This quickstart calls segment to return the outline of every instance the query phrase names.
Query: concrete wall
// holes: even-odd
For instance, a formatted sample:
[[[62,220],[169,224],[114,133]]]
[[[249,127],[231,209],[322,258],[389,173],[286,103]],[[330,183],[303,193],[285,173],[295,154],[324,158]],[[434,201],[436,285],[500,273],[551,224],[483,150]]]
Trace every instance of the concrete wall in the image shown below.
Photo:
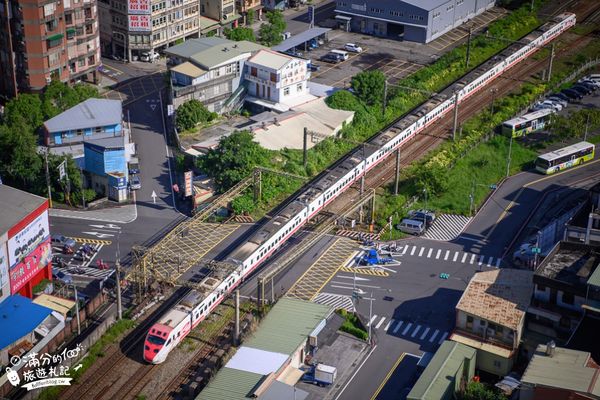
[[[477,349],[477,358],[476,365],[477,369],[499,376],[505,376],[511,371],[513,363],[513,359],[507,359],[483,350]]]

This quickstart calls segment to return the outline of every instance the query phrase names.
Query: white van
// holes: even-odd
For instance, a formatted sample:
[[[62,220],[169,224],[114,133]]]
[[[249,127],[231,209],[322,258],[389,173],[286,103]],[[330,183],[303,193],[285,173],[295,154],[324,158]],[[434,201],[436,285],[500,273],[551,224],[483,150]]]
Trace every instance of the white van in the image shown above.
[[[425,232],[425,226],[423,221],[420,221],[408,219],[404,219],[395,227],[399,230],[405,233],[411,234],[416,236],[420,235]]]
[[[344,61],[348,59],[349,55],[347,51],[334,49],[335,50],[331,50],[330,53],[335,54],[341,57]]]
[[[153,62],[159,58],[159,54],[154,52],[142,52],[140,58],[141,61],[148,62]]]

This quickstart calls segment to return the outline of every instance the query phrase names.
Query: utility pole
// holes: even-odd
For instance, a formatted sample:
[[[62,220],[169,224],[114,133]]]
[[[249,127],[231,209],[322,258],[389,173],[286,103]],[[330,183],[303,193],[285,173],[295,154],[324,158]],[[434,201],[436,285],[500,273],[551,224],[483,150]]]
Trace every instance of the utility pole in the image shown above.
[[[306,127],[304,127],[303,142],[303,165],[305,169],[307,166],[307,144],[308,132],[308,128]]]
[[[453,131],[452,135],[453,137],[453,141],[456,141],[456,135],[458,120],[458,92],[456,92],[454,96],[454,110],[453,127]]]
[[[470,196],[470,211],[469,216],[472,216],[473,210],[474,195],[475,187],[475,181],[473,180],[472,188],[469,198]]]
[[[587,141],[587,139],[589,124],[590,114],[588,113],[587,115],[585,128],[584,137],[584,141]]]
[[[49,203],[49,207],[52,208],[52,202],[51,189],[50,178],[48,162],[48,154],[49,150],[47,146],[45,149],[44,155],[45,161],[45,171],[47,187]]]
[[[399,147],[396,151],[396,161],[395,180],[394,191],[394,195],[398,195],[399,184],[400,164],[400,149]]]
[[[387,88],[388,86],[387,79],[384,79],[383,100],[382,98],[382,100],[383,104],[382,107],[382,117],[384,117],[385,119],[385,115],[387,103]]]
[[[80,312],[78,298],[77,287],[74,285],[72,285],[75,293],[76,311],[77,328],[78,334],[79,335],[81,334],[80,319]]]
[[[513,135],[511,134],[509,145],[509,149],[508,153],[507,164],[506,177],[507,179],[510,175],[511,154],[512,149]]]
[[[235,324],[234,341],[234,345],[237,346],[239,345],[240,327],[240,321],[239,319],[240,315],[239,311],[240,305],[240,298],[239,289],[238,287],[235,291]]]
[[[546,80],[549,82],[551,78],[552,72],[553,63],[553,59],[555,54],[555,46],[553,42],[551,45],[551,55],[550,55],[548,71],[547,78]]]
[[[472,33],[472,26],[469,26],[468,31],[467,51],[466,56],[466,67],[469,68],[470,58],[471,39]]]
[[[117,297],[118,319],[121,320],[122,318],[122,310],[121,289],[120,268],[120,262],[118,258],[116,261],[116,275]]]
[[[531,0],[530,9],[531,12],[533,12],[534,8],[534,4],[535,0]]]

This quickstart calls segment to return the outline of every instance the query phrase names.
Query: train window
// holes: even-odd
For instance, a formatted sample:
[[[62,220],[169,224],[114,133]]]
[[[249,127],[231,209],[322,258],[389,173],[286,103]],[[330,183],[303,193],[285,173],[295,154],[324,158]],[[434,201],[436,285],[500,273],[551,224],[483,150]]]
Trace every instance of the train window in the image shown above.
[[[171,339],[169,339],[169,341],[168,339],[165,345],[165,346],[169,346],[170,342],[171,344]]]

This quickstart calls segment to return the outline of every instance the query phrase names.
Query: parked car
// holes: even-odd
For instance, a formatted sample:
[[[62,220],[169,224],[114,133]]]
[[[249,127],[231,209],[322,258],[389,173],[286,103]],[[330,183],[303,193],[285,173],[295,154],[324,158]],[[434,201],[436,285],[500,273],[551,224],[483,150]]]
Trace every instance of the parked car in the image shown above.
[[[328,53],[324,55],[319,59],[322,61],[335,64],[339,63],[342,61],[341,58],[336,55],[329,53]]]
[[[555,96],[551,96],[547,98],[547,100],[560,104],[563,108],[566,107],[567,107],[568,103],[569,102],[561,98]]]
[[[563,100],[570,103],[571,99],[563,93],[557,92],[559,93],[554,93],[549,96],[551,97],[555,97]]]
[[[55,234],[51,236],[51,242],[60,246],[66,246],[72,248],[76,247],[76,241],[71,238],[59,234]]]
[[[422,221],[410,219],[403,219],[395,228],[405,233],[411,234],[416,236],[420,235],[425,232],[426,228],[426,224]]]
[[[547,109],[551,110],[552,112],[556,112],[556,110],[551,104],[547,104],[537,103],[532,107],[529,109],[533,112],[542,110]]]
[[[73,277],[70,275],[58,270],[53,270],[52,273],[53,279],[58,281],[64,284],[69,285],[73,284]]]
[[[361,47],[354,43],[346,43],[344,47],[345,50],[356,53],[360,53],[364,50]]]
[[[583,95],[579,92],[572,89],[565,89],[560,93],[562,93],[571,99],[572,101],[577,100],[581,100],[583,97]]]
[[[308,65],[308,69],[311,71],[315,72],[320,70],[320,66],[316,64],[311,63],[309,64]]]
[[[157,53],[153,52],[142,52],[140,56],[140,60],[146,62],[153,62],[159,58],[161,56]]]
[[[425,221],[427,226],[430,226],[435,220],[436,216],[434,212],[429,210],[421,209],[417,210],[413,210],[409,211],[408,216],[408,218],[413,219],[411,220]]]
[[[574,90],[578,92],[583,96],[588,95],[592,93],[592,90],[582,85],[578,85],[574,85],[569,89]]]
[[[131,190],[137,190],[141,189],[141,181],[139,177],[140,176],[134,175],[130,178],[130,182],[129,182]]]
[[[578,80],[578,83],[586,82],[584,83],[590,83],[599,88],[600,88],[600,80],[597,80],[593,79],[589,76],[586,76]]]
[[[552,100],[545,100],[541,102],[542,105],[546,105],[558,112],[559,111],[563,109],[563,106],[560,104],[556,102],[550,101]]]
[[[597,90],[598,88],[598,86],[590,81],[582,81],[584,82],[579,82],[578,81],[577,86],[583,86],[591,90],[592,92]]]
[[[141,169],[133,167],[135,168],[129,168],[129,175],[136,175],[140,173],[140,170]]]

